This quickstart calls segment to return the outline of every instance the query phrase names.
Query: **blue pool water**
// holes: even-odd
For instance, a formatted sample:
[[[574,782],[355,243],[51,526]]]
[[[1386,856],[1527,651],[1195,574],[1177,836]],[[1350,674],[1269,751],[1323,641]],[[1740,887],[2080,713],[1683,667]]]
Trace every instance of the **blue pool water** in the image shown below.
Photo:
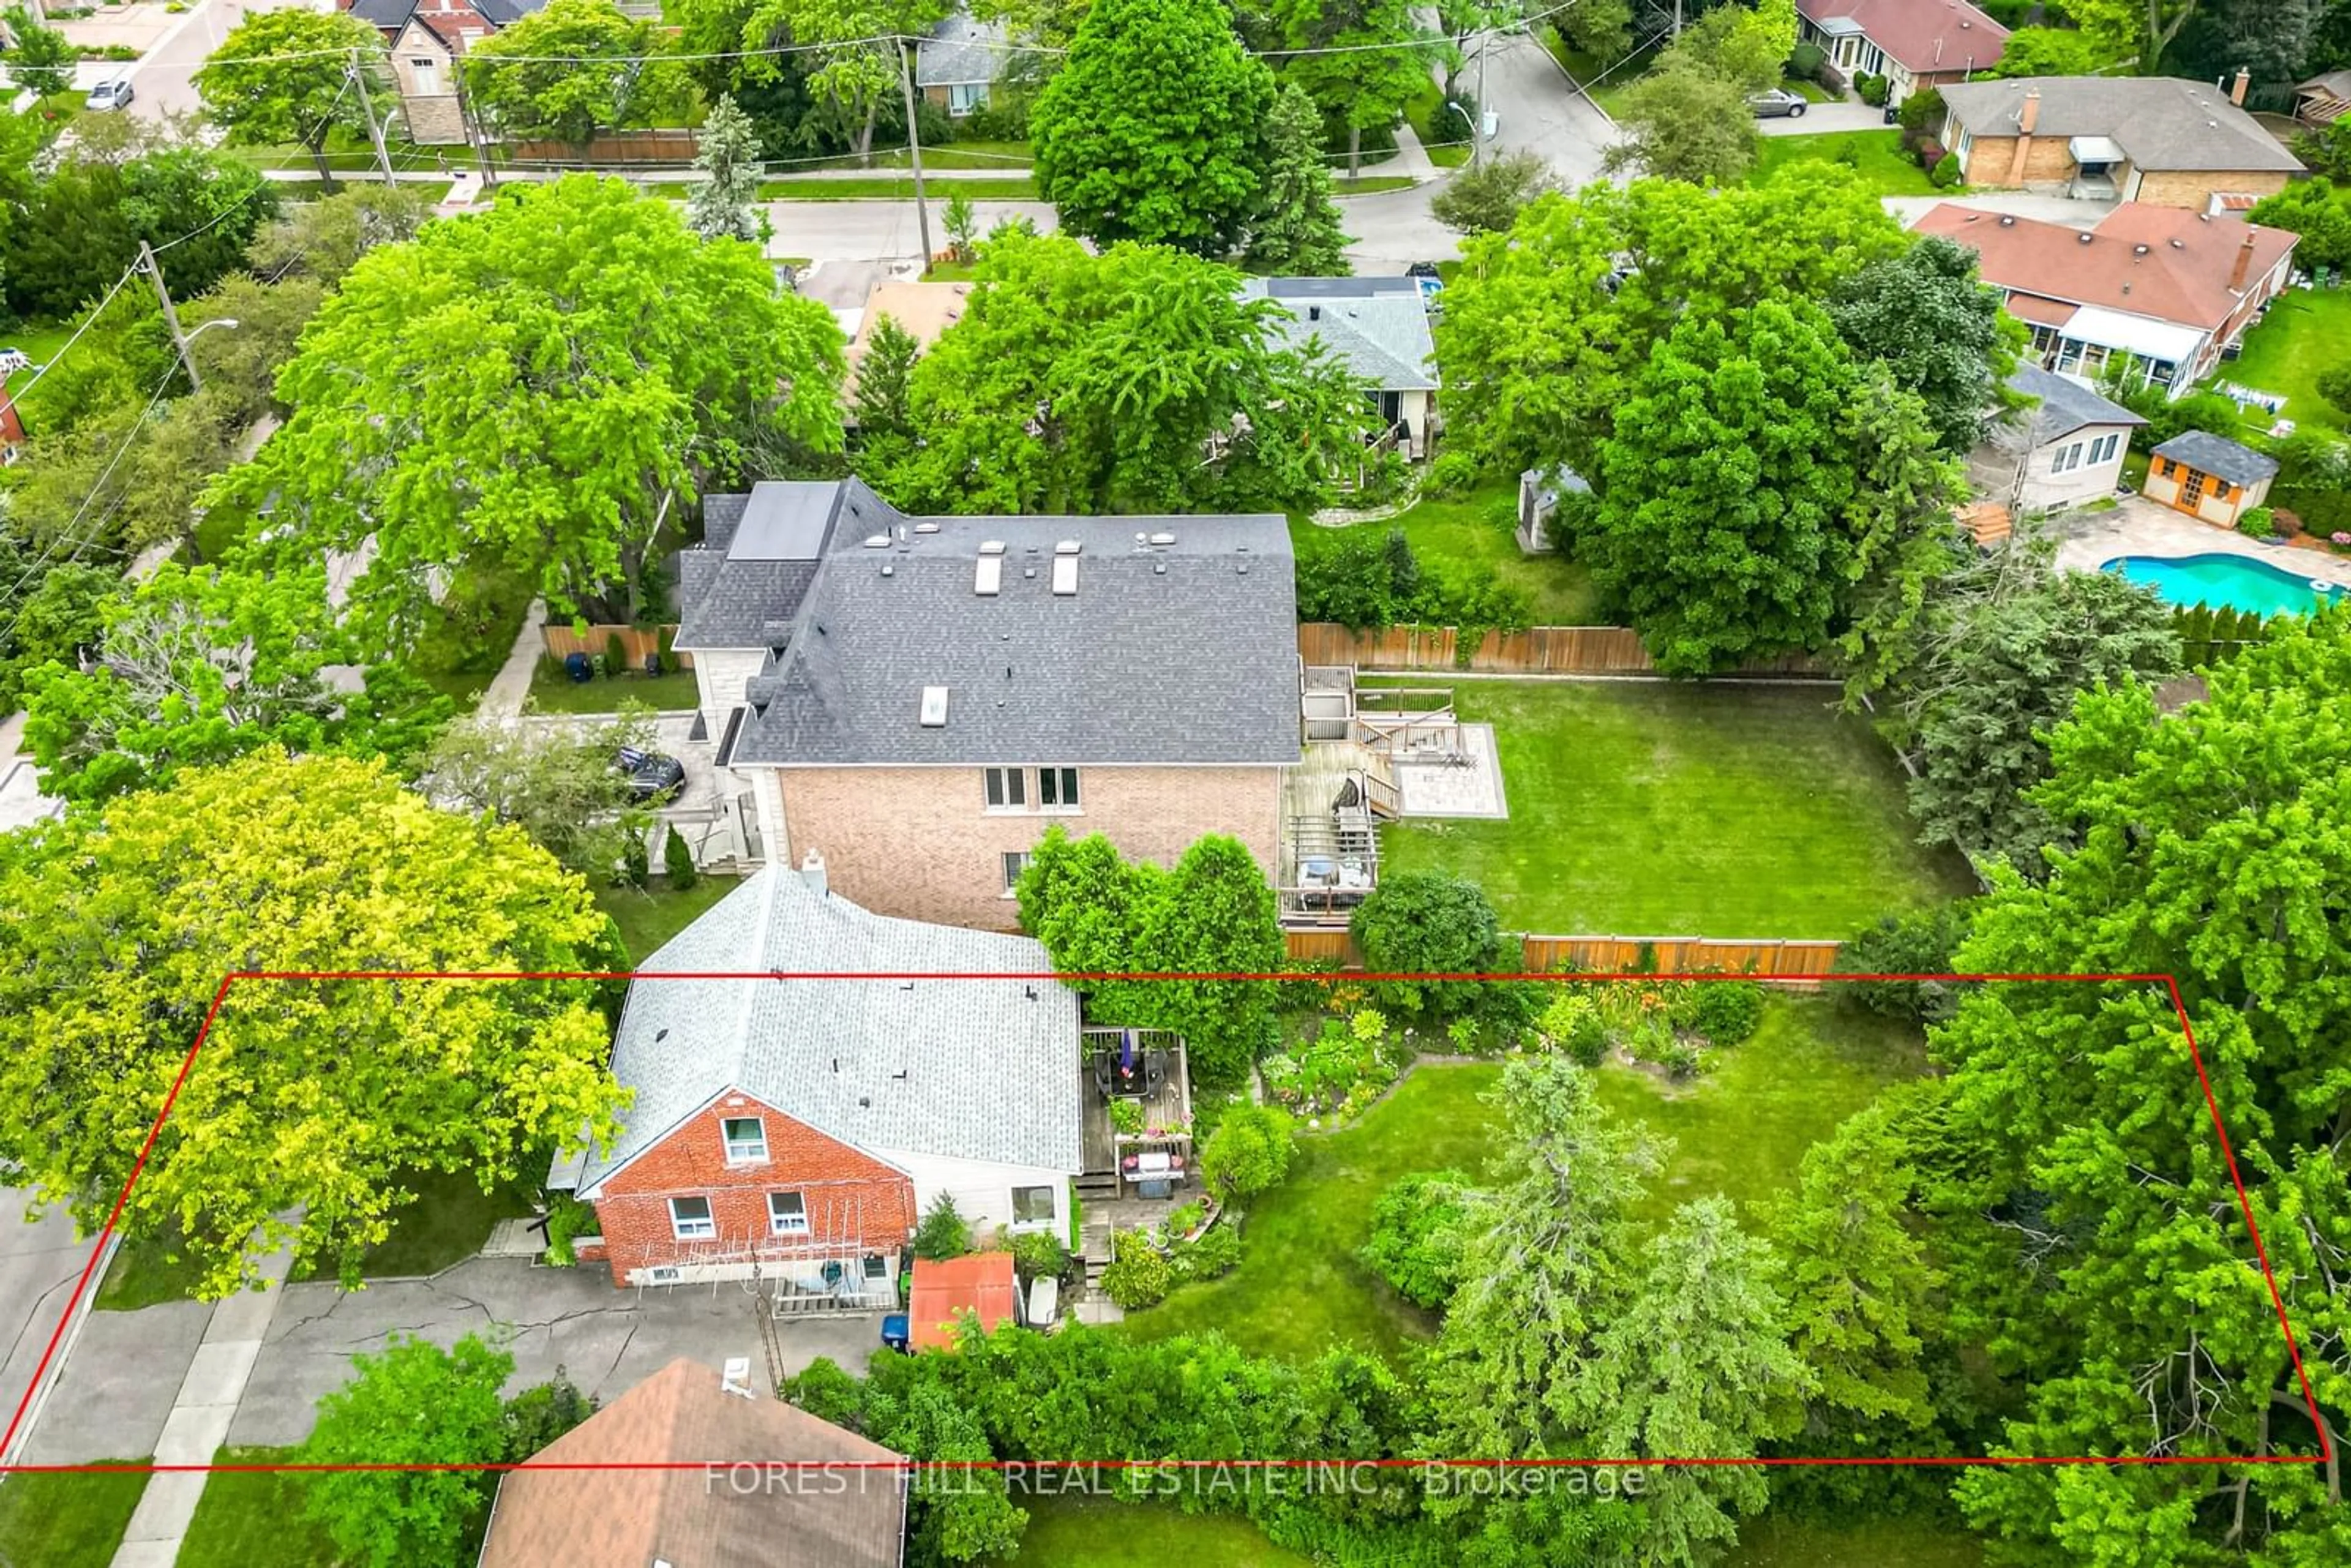
[[[2118,571],[2130,580],[2153,586],[2165,600],[2184,606],[2201,603],[2270,615],[2280,613],[2307,614],[2322,603],[2340,601],[2346,591],[2337,588],[2313,588],[2311,578],[2294,575],[2255,559],[2230,554],[2202,554],[2182,558],[2126,557],[2105,563],[2105,570]]]

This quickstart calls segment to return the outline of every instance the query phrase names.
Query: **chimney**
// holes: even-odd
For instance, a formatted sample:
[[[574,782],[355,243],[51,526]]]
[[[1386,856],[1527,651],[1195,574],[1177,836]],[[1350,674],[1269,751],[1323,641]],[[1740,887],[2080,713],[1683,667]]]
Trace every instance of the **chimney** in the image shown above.
[[[2235,76],[2230,89],[2230,99],[2233,105],[2241,107],[2250,81],[2250,68],[2241,67]]]
[[[2036,128],[2040,103],[2040,92],[2037,88],[2028,89],[2019,112],[2019,132],[2021,136],[2031,136]]]
[[[2256,232],[2248,225],[2247,233],[2237,253],[2229,285],[2231,292],[2242,292],[2254,252],[2256,241]]]
[[[812,848],[804,858],[799,873],[808,887],[820,898],[829,895],[829,886],[825,864],[820,852]]]

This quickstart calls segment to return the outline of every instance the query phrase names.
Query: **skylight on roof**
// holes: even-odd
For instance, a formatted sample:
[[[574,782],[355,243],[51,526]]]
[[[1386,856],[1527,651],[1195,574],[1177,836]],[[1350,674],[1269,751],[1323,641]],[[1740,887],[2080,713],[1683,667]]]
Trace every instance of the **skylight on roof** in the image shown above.
[[[999,594],[1003,562],[1001,556],[983,556],[976,562],[975,593],[983,597]]]
[[[932,685],[922,688],[919,716],[919,723],[922,727],[945,727],[947,716],[948,687],[941,685]]]
[[[1057,596],[1074,596],[1078,591],[1078,557],[1073,554],[1060,554],[1054,558],[1051,577],[1051,592]]]

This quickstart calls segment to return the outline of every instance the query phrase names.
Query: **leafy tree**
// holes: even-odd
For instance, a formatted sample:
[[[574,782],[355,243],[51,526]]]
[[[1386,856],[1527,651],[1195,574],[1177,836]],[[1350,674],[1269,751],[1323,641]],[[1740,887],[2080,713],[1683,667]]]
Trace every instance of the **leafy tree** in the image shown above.
[[[2350,1325],[2334,1258],[2351,1224],[2340,1150],[2346,923],[2335,889],[2351,869],[2344,793],[2351,780],[2351,618],[2339,611],[2295,621],[2207,674],[2209,696],[2167,716],[2137,683],[2085,695],[2051,737],[2051,768],[2032,799],[2064,841],[2042,885],[2001,871],[1959,962],[1968,970],[2172,974],[2268,1260],[2257,1260],[2197,1068],[2191,1067],[2168,986],[1999,986],[1974,990],[1930,1045],[1949,1075],[1946,1135],[1953,1162],[1938,1250],[1950,1260],[1953,1331],[1986,1346],[1995,1369],[2030,1390],[1998,1452],[2294,1456],[2303,1464],[2154,1467],[2070,1480],[2028,1469],[1968,1476],[1956,1490],[1966,1513],[2022,1561],[2322,1563],[2342,1555],[2346,1531],[2282,1333],[2264,1273],[2274,1277],[2335,1445],[2346,1423],[2345,1382],[2332,1347]]]
[[[1633,7],[1629,0],[1583,0],[1553,18],[1560,34],[1578,51],[1597,60],[1613,61],[1631,53],[1633,43]]]
[[[543,8],[524,15],[492,35],[474,41],[460,63],[471,103],[508,138],[563,141],[584,162],[597,135],[626,124],[647,124],[684,106],[688,85],[677,62],[663,59],[663,37],[654,22],[630,18],[609,0],[550,0]]]
[[[1343,275],[1350,269],[1343,253],[1349,240],[1342,230],[1330,170],[1322,156],[1318,120],[1312,102],[1295,83],[1285,81],[1275,93],[1266,123],[1265,203],[1250,226],[1249,259],[1252,267],[1272,275],[1317,276]]]
[[[176,467],[170,473],[173,501],[185,517],[185,497],[193,481],[229,465],[238,434],[274,409],[277,370],[295,355],[301,332],[325,299],[330,285],[315,276],[295,275],[267,283],[247,272],[229,274],[217,287],[179,307],[183,328],[193,332],[200,322],[236,322],[193,339],[189,350],[204,381],[200,407],[174,410],[184,418],[208,413],[219,425],[212,459]]]
[[[416,186],[360,183],[288,206],[254,234],[246,252],[248,267],[274,287],[292,277],[309,277],[328,286],[340,282],[366,253],[379,246],[409,240],[430,214],[430,206]]]
[[[292,759],[272,748],[0,841],[0,905],[20,913],[0,931],[0,1158],[91,1231],[104,1220],[226,973],[237,969],[571,971],[615,967],[610,927],[581,883],[513,829],[438,812],[377,763],[324,757]],[[190,1073],[122,1213],[122,1233],[135,1239],[179,1224],[204,1296],[221,1296],[246,1280],[249,1255],[291,1240],[297,1255],[356,1281],[361,1252],[387,1236],[412,1172],[469,1171],[488,1186],[543,1163],[549,1144],[612,1138],[622,1093],[601,1071],[609,1034],[590,991],[579,985],[251,982],[235,989],[214,1023],[201,1071]]]
[[[904,456],[904,444],[913,437],[910,376],[923,351],[921,341],[885,311],[878,316],[867,338],[866,350],[857,367],[852,402],[861,448],[877,455],[877,469],[883,465],[878,444],[893,440],[900,444],[888,448],[886,456]]]
[[[368,123],[365,106],[352,79],[353,69],[366,74],[365,90],[387,105],[394,91],[386,66],[386,45],[380,28],[345,11],[281,10],[247,12],[194,75],[193,82],[208,120],[225,130],[231,144],[262,146],[297,142],[309,151],[322,182],[333,180],[324,150],[337,128],[364,132]]]
[[[2343,117],[2315,130],[2297,135],[2292,143],[2294,154],[2314,173],[2339,183],[2351,183],[2351,117]]]
[[[1604,157],[1604,167],[1612,172],[1635,168],[1652,176],[1706,186],[1732,184],[1741,180],[1755,164],[1759,138],[1743,87],[1727,77],[1685,61],[1660,65],[1620,93],[1612,116],[1623,132]]]
[[[1956,522],[1955,508],[1968,494],[1962,459],[1938,447],[1928,407],[1917,394],[1895,384],[1893,371],[1882,361],[1859,366],[1845,430],[1854,442],[1857,485],[1842,520],[1853,551],[1840,585],[1839,631],[1831,644],[1844,667],[1848,701],[1857,705],[1859,693],[1876,691],[1914,657],[1917,643],[1927,632],[1934,593],[1974,549]]]
[[[688,204],[687,224],[704,238],[764,241],[772,226],[757,204],[760,173],[760,143],[749,118],[730,97],[722,96],[712,107],[702,131],[695,163],[708,177],[695,184]]]
[[[699,879],[699,872],[695,863],[691,849],[677,825],[674,822],[669,825],[664,838],[664,873],[673,891],[684,891],[694,886]]]
[[[31,590],[22,595],[0,636],[0,706],[14,712],[21,699],[23,673],[53,662],[72,665],[82,649],[99,644],[103,630],[105,607],[123,590],[119,572],[73,560],[61,560],[42,570],[21,559],[16,550],[0,550],[0,570],[5,570],[5,581],[17,584],[32,579]]]
[[[1980,283],[1977,254],[1943,237],[1921,237],[1899,256],[1871,264],[1844,281],[1824,303],[1838,332],[1855,355],[1886,363],[1896,385],[1923,398],[1938,443],[1946,452],[1963,454],[1983,439],[1988,412],[1998,405],[2024,340],[2022,327],[2001,309],[2001,293]]]
[[[648,712],[636,708],[610,722],[561,727],[519,726],[497,716],[466,718],[444,728],[421,758],[419,788],[438,805],[515,825],[564,866],[593,881],[606,880],[653,824],[653,812],[632,802],[629,778],[614,765],[622,747],[651,747],[652,727]]]
[[[2168,47],[2198,9],[2203,0],[2065,0],[2064,11],[2079,27],[2100,62],[2135,57],[2140,73],[2156,75]]]
[[[270,575],[212,568],[192,571],[167,562],[130,594],[101,608],[104,628],[91,669],[53,664],[26,672],[26,744],[41,768],[44,789],[68,800],[89,804],[129,791],[171,787],[184,769],[216,764],[269,747],[298,753],[340,750],[407,763],[452,708],[449,702],[399,668],[378,664],[364,673],[356,690],[330,679],[331,667],[354,664],[353,647],[328,604],[323,565]]]
[[[191,484],[228,465],[234,453],[222,398],[204,396],[170,400],[152,406],[121,403],[34,438],[22,463],[23,476],[10,497],[11,519],[23,537],[55,545],[59,555],[95,543],[131,555],[152,545],[186,538],[197,519],[188,505]],[[160,391],[169,371],[149,382],[149,392]]]
[[[500,1463],[509,1451],[499,1390],[514,1369],[513,1356],[468,1333],[447,1351],[418,1337],[392,1337],[382,1353],[353,1355],[351,1380],[320,1400],[316,1427],[298,1451],[301,1464],[323,1466],[471,1466]],[[457,1568],[469,1553],[467,1541],[494,1488],[494,1471],[442,1469],[346,1469],[298,1471],[306,1516],[320,1527],[348,1560],[372,1568]]]
[[[238,264],[254,232],[278,209],[277,191],[256,170],[230,154],[191,145],[150,149],[134,142],[132,156],[110,160],[86,130],[92,120],[110,125],[135,118],[106,115],[78,121],[75,145],[32,193],[8,231],[9,248],[5,277],[9,308],[25,316],[66,319],[109,288],[137,257],[140,241],[165,247],[161,263],[176,296],[201,294]]]
[[[993,1458],[985,1429],[946,1387],[928,1383],[917,1385],[901,1406],[882,1412],[870,1435],[894,1451],[934,1462],[910,1490],[911,1561],[957,1563],[1001,1560],[1016,1554],[1029,1516],[1009,1500],[1003,1469],[962,1468]]]
[[[1292,1150],[1293,1123],[1289,1113],[1277,1106],[1244,1103],[1228,1107],[1199,1150],[1200,1179],[1220,1203],[1241,1203],[1276,1186],[1287,1173]]]
[[[1727,4],[1711,9],[1683,30],[1669,47],[1659,64],[1664,70],[1689,66],[1729,83],[1744,97],[1779,86],[1784,66],[1795,46],[1798,28],[1794,0],[1756,0],[1752,7]]]
[[[1316,104],[1330,132],[1345,137],[1351,175],[1360,169],[1363,131],[1392,126],[1408,103],[1426,88],[1435,43],[1416,19],[1406,0],[1273,0],[1270,9],[1285,50],[1279,67],[1282,81],[1301,87]]]
[[[1190,845],[1143,909],[1136,955],[1151,971],[1193,975],[1267,975],[1285,968],[1287,953],[1275,897],[1264,872],[1239,841],[1225,835],[1206,835]],[[1244,1083],[1273,1029],[1275,982],[1260,979],[1185,979],[1150,982],[1155,1013],[1185,1034],[1188,1068],[1196,1080],[1211,1086]]]
[[[2281,192],[2262,199],[2246,215],[2255,225],[2286,229],[2302,236],[2295,252],[2297,260],[2305,266],[2351,267],[2351,183],[2339,184],[2324,176],[2293,183]]]
[[[554,1380],[528,1387],[505,1404],[503,1414],[507,1457],[514,1462],[525,1461],[583,1423],[596,1412],[597,1401],[578,1387],[559,1368]]]
[[[1973,904],[1957,901],[1883,918],[1842,945],[1834,967],[1839,973],[1894,975],[1953,973],[1956,955],[1972,925]],[[1836,994],[1874,1012],[1922,1024],[1943,1021],[1956,1009],[1959,988],[1952,981],[1861,981],[1839,985]]]
[[[1996,78],[2087,75],[2107,62],[2090,36],[2077,30],[2042,26],[2027,26],[2011,32],[2000,58],[1989,73]]]
[[[1364,1263],[1415,1305],[1432,1310],[1443,1307],[1459,1283],[1468,1225],[1476,1194],[1471,1179],[1456,1169],[1408,1175],[1391,1184],[1375,1201],[1371,1214],[1371,1238],[1360,1253]]]
[[[853,150],[862,159],[870,153],[876,124],[900,90],[900,38],[920,37],[952,9],[944,0],[760,0],[752,7],[743,33],[743,48],[761,48],[772,38],[785,35],[801,45],[824,46],[806,80],[809,94],[830,104],[842,124],[852,128]]]
[[[14,44],[6,61],[12,87],[32,91],[37,99],[67,92],[72,85],[73,65],[78,57],[77,49],[60,30],[45,26],[23,5],[15,5],[5,13],[5,28]]]
[[[1102,244],[1131,239],[1219,257],[1238,249],[1264,200],[1265,164],[1260,129],[1273,108],[1274,83],[1265,64],[1244,54],[1222,0],[1092,0],[1063,66],[1044,87],[1029,117],[1039,192],[1056,205],[1062,230]]]
[[[1510,229],[1528,204],[1545,193],[1558,189],[1557,180],[1547,163],[1536,153],[1525,151],[1494,152],[1479,162],[1451,175],[1431,200],[1430,213],[1443,225],[1464,234],[1502,233]]]
[[[1501,958],[1502,942],[1495,909],[1478,884],[1433,872],[1401,872],[1385,876],[1353,914],[1351,929],[1371,972],[1389,974],[1475,974],[1494,971]],[[1441,1017],[1474,1007],[1482,982],[1472,980],[1385,980],[1379,982],[1381,995],[1408,1011]]]
[[[1091,514],[1313,509],[1330,493],[1332,455],[1354,453],[1369,416],[1361,382],[1318,350],[1276,347],[1273,301],[1240,298],[1235,272],[1165,248],[1122,245],[1093,256],[1071,238],[1000,234],[982,248],[977,284],[960,318],[913,368],[910,406],[919,450],[888,476],[891,497],[914,510]]]
[[[942,1192],[925,1212],[908,1243],[915,1257],[932,1261],[944,1261],[963,1256],[972,1250],[972,1231],[968,1221],[961,1215],[951,1194]]]
[[[631,620],[643,605],[643,570],[672,501],[691,500],[705,473],[728,476],[765,455],[837,450],[842,340],[830,312],[815,300],[778,296],[766,264],[750,246],[702,243],[669,203],[635,194],[621,181],[571,174],[549,184],[518,187],[478,220],[427,225],[411,243],[377,248],[360,260],[305,334],[300,354],[279,375],[278,393],[296,412],[265,451],[255,478],[281,489],[280,507],[304,521],[300,549],[350,548],[372,533],[380,550],[353,595],[402,631],[416,623],[426,570],[467,561],[527,573],[558,610],[619,608]]]

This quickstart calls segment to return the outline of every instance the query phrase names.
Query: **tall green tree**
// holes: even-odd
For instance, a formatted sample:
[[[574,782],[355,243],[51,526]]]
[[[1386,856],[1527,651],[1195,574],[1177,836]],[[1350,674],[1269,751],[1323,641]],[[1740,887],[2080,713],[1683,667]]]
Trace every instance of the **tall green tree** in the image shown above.
[[[1466,235],[1507,232],[1520,214],[1538,196],[1558,188],[1558,181],[1541,156],[1530,151],[1496,151],[1448,178],[1430,201],[1431,214],[1447,226]]]
[[[548,5],[472,43],[460,66],[471,102],[505,137],[569,144],[584,162],[597,135],[623,126],[648,124],[685,106],[687,81],[678,62],[659,57],[664,53],[664,38],[654,21],[631,18],[609,0],[549,0]]]
[[[1363,131],[1394,125],[1406,104],[1426,89],[1437,51],[1437,40],[1419,24],[1406,0],[1277,0],[1273,7],[1284,51],[1277,63],[1282,81],[1301,86],[1321,110],[1327,131],[1345,141],[1350,174],[1360,170]]]
[[[641,846],[654,820],[652,811],[632,800],[629,777],[611,765],[621,747],[652,748],[651,713],[632,703],[617,718],[560,728],[517,725],[503,716],[470,718],[444,727],[417,760],[420,789],[438,805],[516,825],[562,864],[599,885],[612,879],[633,842]]]
[[[322,182],[332,178],[324,150],[337,128],[365,133],[369,121],[355,72],[364,73],[366,90],[385,113],[396,96],[386,66],[387,50],[381,29],[349,12],[289,9],[248,12],[194,75],[193,82],[208,120],[225,130],[232,144],[262,146],[296,142],[309,151]]]
[[[1856,355],[1886,363],[1896,384],[1924,399],[1939,444],[1948,452],[1963,455],[1982,440],[2024,341],[2023,328],[2001,308],[2002,294],[1980,282],[1977,253],[1936,235],[1921,238],[1898,256],[1869,265],[1843,282],[1824,302],[1840,335]]]
[[[1249,225],[1249,261],[1252,268],[1274,275],[1317,276],[1343,275],[1350,270],[1343,253],[1349,240],[1342,229],[1330,170],[1322,154],[1319,121],[1312,101],[1293,83],[1284,82],[1276,92],[1266,124],[1265,203]]]
[[[551,183],[520,187],[475,221],[426,225],[411,243],[377,248],[358,264],[305,334],[300,354],[279,375],[278,394],[295,412],[255,470],[307,524],[301,548],[351,547],[372,533],[380,551],[353,595],[401,631],[416,624],[427,570],[475,559],[528,574],[562,613],[594,605],[630,620],[643,605],[643,569],[666,519],[713,476],[731,480],[745,468],[839,449],[842,344],[839,328],[820,303],[778,293],[768,267],[751,246],[705,244],[669,203],[639,195],[621,181],[571,174]]]
[[[1622,132],[1604,155],[1604,166],[1612,172],[1636,170],[1651,176],[1702,186],[1729,185],[1741,181],[1755,164],[1760,137],[1741,85],[1729,78],[1683,59],[1665,64],[1633,82],[1619,97],[1612,116]]]
[[[377,763],[266,750],[0,840],[0,904],[18,916],[0,925],[0,1160],[93,1231],[110,1211],[227,973],[238,970],[576,971],[615,967],[610,926],[581,883],[513,829],[437,811]],[[132,1239],[169,1235],[195,1267],[202,1296],[219,1297],[246,1281],[255,1253],[290,1240],[297,1257],[355,1283],[363,1249],[384,1239],[418,1172],[468,1172],[487,1187],[520,1176],[559,1142],[612,1138],[623,1096],[601,1068],[610,1038],[592,989],[573,984],[250,981],[232,990],[122,1212],[121,1230]]]
[[[695,184],[688,203],[687,222],[705,239],[726,238],[761,242],[772,226],[757,203],[760,176],[760,142],[749,118],[730,97],[721,97],[712,107],[702,130],[695,164],[707,176]]]
[[[1224,0],[1092,0],[1063,68],[1046,84],[1030,115],[1040,194],[1056,205],[1063,230],[1102,244],[1134,239],[1219,258],[1238,249],[1263,203],[1266,164],[1262,129],[1275,99],[1273,78],[1265,63],[1244,54]]]
[[[78,51],[61,30],[46,26],[22,5],[10,7],[4,17],[14,46],[7,62],[12,87],[30,90],[39,99],[68,91]]]
[[[758,49],[782,36],[800,45],[818,47],[806,78],[808,93],[830,104],[853,137],[852,150],[862,158],[870,154],[875,129],[886,107],[895,109],[901,88],[901,40],[921,37],[953,9],[946,0],[758,0],[746,22],[742,47]]]

